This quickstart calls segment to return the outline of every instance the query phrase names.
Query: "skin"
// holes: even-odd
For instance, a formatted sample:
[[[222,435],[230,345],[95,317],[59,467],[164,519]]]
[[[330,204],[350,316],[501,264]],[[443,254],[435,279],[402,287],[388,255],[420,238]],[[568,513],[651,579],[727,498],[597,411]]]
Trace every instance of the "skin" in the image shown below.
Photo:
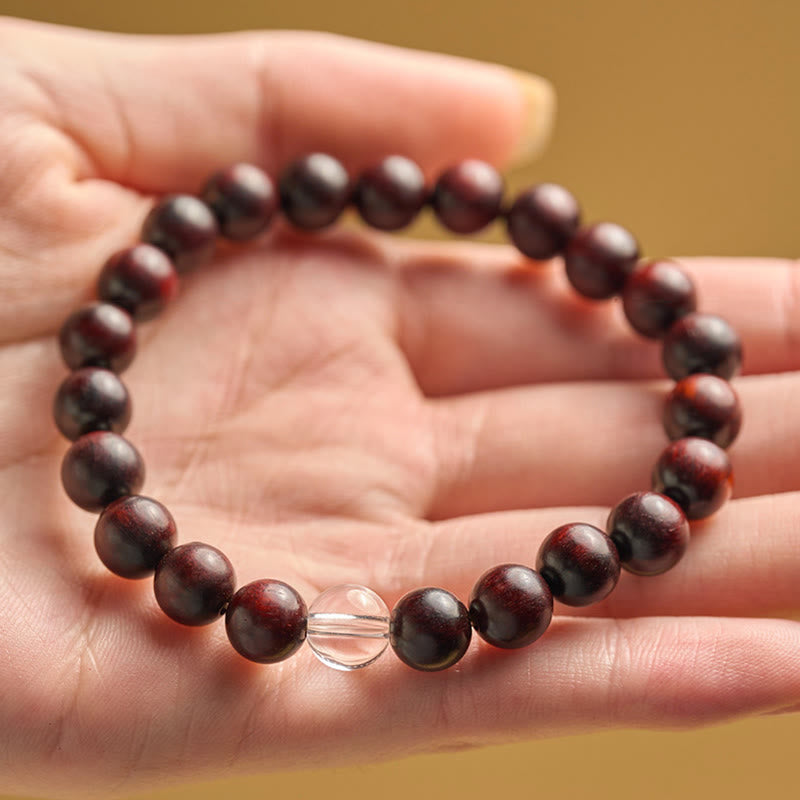
[[[173,781],[368,760],[611,727],[687,728],[792,708],[800,702],[800,626],[788,617],[800,610],[800,460],[797,454],[800,316],[797,265],[777,260],[684,260],[698,287],[702,307],[727,316],[745,340],[746,374],[735,382],[745,408],[745,428],[733,449],[737,498],[713,518],[696,525],[686,559],[657,580],[625,574],[609,599],[586,610],[560,607],[549,631],[531,648],[507,654],[476,640],[457,668],[426,676],[387,656],[365,671],[347,675],[324,668],[306,647],[290,660],[268,667],[247,663],[229,647],[222,624],[191,630],[166,619],[155,603],[150,581],[125,581],[105,571],[90,545],[94,517],[70,505],[57,478],[65,445],[50,420],[51,397],[65,374],[54,339],[63,317],[91,297],[97,272],[110,253],[133,242],[155,194],[195,190],[212,170],[240,159],[262,164],[272,175],[295,154],[316,149],[337,153],[354,172],[390,152],[408,153],[432,176],[446,164],[471,155],[501,165],[517,150],[527,124],[517,87],[504,69],[311,34],[243,34],[180,40],[93,34],[7,20],[0,23],[0,295],[0,605],[0,791],[110,797]],[[466,599],[478,575],[499,562],[533,563],[540,540],[568,520],[602,525],[612,504],[647,485],[649,470],[664,444],[659,408],[666,389],[655,347],[630,333],[615,304],[582,302],[567,288],[559,263],[530,266],[508,247],[413,243],[349,229],[303,237],[279,225],[251,247],[223,247],[214,263],[183,279],[180,298],[158,319],[140,327],[139,356],[124,377],[136,404],[128,435],[147,459],[146,493],[164,502],[176,518],[181,542],[201,540],[221,548],[235,564],[239,585],[264,576],[288,581],[309,602],[328,585],[363,582],[392,604],[410,588],[438,584]],[[534,112],[544,128],[552,114],[551,93],[543,91]]]

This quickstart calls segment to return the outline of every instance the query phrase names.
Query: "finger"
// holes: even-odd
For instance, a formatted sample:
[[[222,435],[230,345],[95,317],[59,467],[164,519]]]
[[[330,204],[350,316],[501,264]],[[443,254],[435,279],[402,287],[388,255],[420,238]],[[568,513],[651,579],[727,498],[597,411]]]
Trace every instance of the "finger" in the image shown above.
[[[41,89],[57,124],[74,140],[80,151],[82,176],[98,175],[147,192],[195,190],[209,172],[234,161],[249,160],[274,170],[299,153],[321,149],[333,152],[354,168],[392,152],[416,158],[428,172],[468,155],[500,164],[536,155],[549,136],[554,110],[553,90],[545,80],[493,65],[310,32],[255,32],[189,37],[134,37],[7,21],[2,36],[4,53],[18,58],[26,75]]]
[[[672,384],[665,381],[608,381],[534,385],[430,401],[438,462],[437,486],[428,509],[427,518],[438,519],[496,510],[571,505],[611,505],[630,492],[649,489],[653,467],[668,441],[662,425],[663,404]],[[734,492],[737,497],[800,490],[800,467],[796,444],[800,435],[800,413],[796,404],[800,386],[800,372],[740,377],[733,382],[743,409],[742,432],[729,450],[734,470]]]
[[[570,287],[559,259],[544,265],[524,260],[514,249],[452,242],[437,248],[410,243],[397,253],[401,283],[400,343],[424,392],[435,397],[532,382],[663,377],[660,343],[637,336],[628,325],[618,301],[592,301],[582,298]],[[778,259],[695,258],[679,260],[698,286],[699,309],[727,317],[744,341],[744,373],[767,373],[800,368],[800,270],[795,261]]]

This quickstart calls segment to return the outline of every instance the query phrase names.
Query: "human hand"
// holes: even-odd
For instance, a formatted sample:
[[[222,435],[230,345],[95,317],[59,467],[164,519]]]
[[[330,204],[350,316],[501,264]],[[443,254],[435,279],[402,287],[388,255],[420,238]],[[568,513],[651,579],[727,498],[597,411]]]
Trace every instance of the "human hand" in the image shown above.
[[[685,727],[781,709],[800,702],[797,622],[764,618],[800,607],[797,456],[798,278],[788,261],[684,261],[699,286],[702,308],[728,317],[744,338],[747,376],[736,382],[746,413],[743,433],[733,449],[737,499],[694,530],[688,556],[669,573],[654,579],[625,574],[608,600],[579,612],[562,606],[545,636],[527,650],[502,653],[476,640],[458,666],[436,675],[413,672],[388,653],[369,669],[346,675],[323,667],[306,648],[284,663],[259,667],[233,651],[220,624],[196,630],[174,624],[157,608],[149,581],[128,582],[105,571],[91,545],[94,518],[70,505],[57,479],[65,444],[50,422],[50,400],[64,373],[53,337],[65,316],[89,298],[104,258],[134,240],[155,193],[196,190],[211,171],[239,160],[263,164],[271,174],[297,153],[320,149],[340,156],[353,172],[394,151],[414,157],[429,175],[466,155],[504,163],[523,136],[525,102],[504,70],[311,34],[250,34],[181,40],[108,36],[7,21],[0,26],[2,96],[0,194],[0,379],[0,527],[2,543],[0,652],[2,791],[67,795],[127,793],[167,781],[368,759],[616,726]],[[529,266],[510,248],[404,242],[359,231],[299,236],[278,225],[261,245],[228,249],[211,265],[183,279],[181,296],[160,318],[139,327],[139,356],[124,377],[136,403],[128,436],[148,462],[144,493],[163,501],[177,519],[180,542],[199,540],[222,548],[236,567],[238,585],[266,576],[288,581],[309,602],[326,586],[355,581],[375,589],[390,605],[411,588],[439,584],[465,599],[477,576],[499,562],[533,563],[540,540],[556,525],[579,520],[602,525],[609,506],[630,491],[646,488],[651,465],[664,445],[659,408],[665,390],[656,347],[633,336],[612,304],[583,302],[567,287],[558,264]],[[544,83],[531,88],[533,148],[546,137],[553,102]]]

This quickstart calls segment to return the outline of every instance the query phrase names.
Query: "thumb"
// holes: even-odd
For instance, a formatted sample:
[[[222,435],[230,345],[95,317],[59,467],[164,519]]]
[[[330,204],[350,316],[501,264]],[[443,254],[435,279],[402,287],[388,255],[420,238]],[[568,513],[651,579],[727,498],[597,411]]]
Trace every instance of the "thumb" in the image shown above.
[[[311,32],[250,32],[187,37],[121,36],[5,19],[0,30],[2,50],[25,64],[26,73],[55,107],[54,117],[76,145],[76,177],[102,177],[144,192],[194,191],[210,171],[237,160],[253,161],[273,171],[298,154],[319,149],[333,152],[353,170],[392,152],[415,158],[427,174],[468,155],[500,165],[531,159],[541,150],[550,133],[555,106],[553,90],[547,80],[499,66]]]

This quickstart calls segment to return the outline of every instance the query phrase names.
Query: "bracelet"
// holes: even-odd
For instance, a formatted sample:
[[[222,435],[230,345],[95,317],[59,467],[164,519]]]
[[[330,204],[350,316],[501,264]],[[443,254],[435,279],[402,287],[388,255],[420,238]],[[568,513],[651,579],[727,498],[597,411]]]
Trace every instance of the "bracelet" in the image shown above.
[[[97,285],[98,300],[69,315],[59,334],[61,354],[71,372],[57,391],[53,409],[57,427],[72,443],[62,460],[61,477],[67,495],[82,509],[99,513],[94,539],[97,554],[109,570],[128,579],[154,575],[155,600],[167,615],[183,625],[202,626],[224,615],[229,642],[244,657],[260,663],[276,663],[294,654],[306,639],[318,659],[335,669],[354,670],[372,664],[390,645],[405,664],[427,672],[452,667],[466,652],[474,629],[487,643],[506,650],[528,646],[544,633],[552,619],[554,598],[569,606],[584,606],[604,599],[617,585],[621,567],[640,575],[659,575],[677,564],[688,546],[690,521],[710,516],[729,499],[732,487],[732,466],[725,450],[738,435],[742,416],[738,397],[728,382],[741,367],[742,347],[736,331],[720,316],[696,312],[696,291],[689,276],[671,260],[640,260],[638,243],[627,230],[608,221],[582,226],[576,198],[561,186],[545,182],[522,191],[508,207],[503,202],[504,181],[488,163],[468,159],[446,170],[429,190],[417,164],[402,156],[390,156],[352,181],[341,163],[329,155],[314,152],[289,164],[275,184],[259,167],[241,163],[213,175],[198,196],[169,195],[156,204],[145,220],[140,243],[113,254],[102,268]],[[409,591],[390,611],[382,599],[368,587],[349,584],[328,588],[308,607],[295,589],[278,579],[256,580],[236,590],[234,568],[221,550],[200,541],[176,545],[176,522],[158,500],[140,495],[146,469],[138,450],[122,436],[131,417],[130,395],[118,376],[131,362],[137,349],[134,322],[154,318],[176,295],[179,275],[211,259],[218,235],[240,242],[260,235],[280,211],[294,227],[312,232],[332,225],[351,202],[368,225],[387,232],[404,228],[428,204],[447,230],[468,235],[501,218],[520,253],[538,262],[562,255],[570,284],[583,296],[599,301],[621,295],[624,312],[634,330],[646,338],[661,339],[663,368],[676,383],[664,402],[663,424],[670,443],[661,454],[652,472],[652,490],[626,496],[611,512],[605,530],[582,522],[559,526],[540,544],[535,569],[518,563],[493,566],[476,581],[467,606],[444,588],[428,587]]]

